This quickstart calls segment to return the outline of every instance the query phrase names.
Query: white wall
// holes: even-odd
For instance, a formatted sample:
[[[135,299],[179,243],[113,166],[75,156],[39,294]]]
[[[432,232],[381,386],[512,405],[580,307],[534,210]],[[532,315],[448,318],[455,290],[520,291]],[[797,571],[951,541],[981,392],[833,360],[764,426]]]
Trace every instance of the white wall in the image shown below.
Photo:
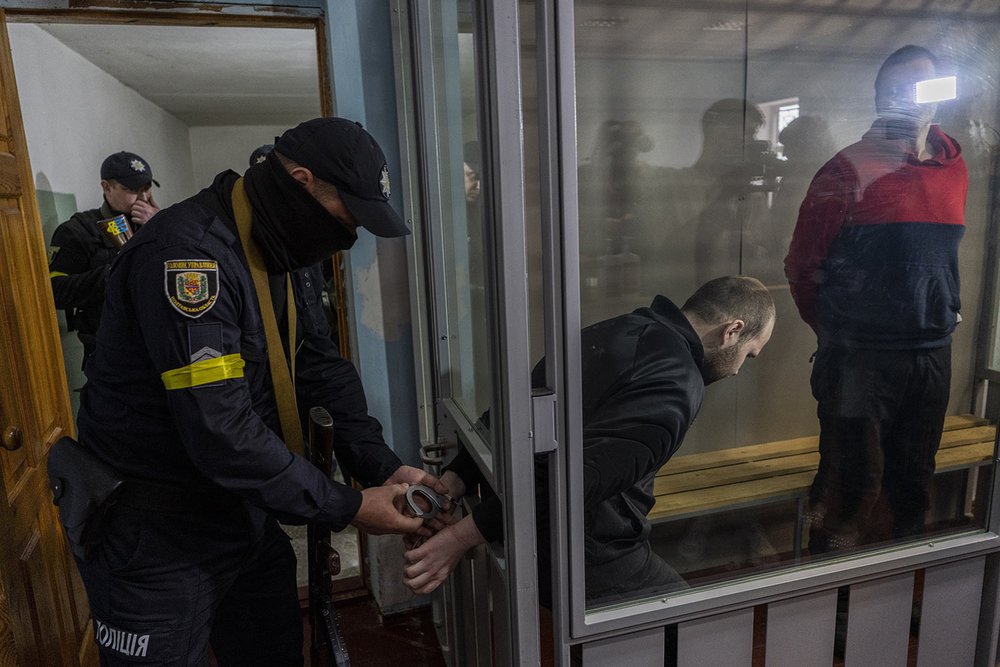
[[[227,169],[231,169],[241,174],[247,169],[250,154],[260,145],[274,143],[274,139],[289,128],[284,126],[202,126],[190,128],[190,143],[195,183],[199,189],[210,184],[215,175]]]
[[[64,45],[36,25],[9,23],[8,29],[27,144],[36,190],[73,195],[78,209],[97,208],[102,202],[99,167],[108,154],[123,150],[137,153],[149,162],[155,178],[163,187],[154,189],[154,200],[163,208],[193,194],[191,155],[187,126]],[[86,381],[81,371],[82,347],[74,333],[67,331],[63,314],[59,311],[60,334],[74,415],[78,406],[78,389]],[[49,220],[43,211],[43,235],[48,243],[55,225],[73,213],[68,197],[52,198],[59,202],[58,219]]]
[[[96,208],[101,202],[99,167],[105,156],[120,150],[135,152],[148,161],[161,188],[154,188],[154,198],[162,208],[189,196],[195,191],[187,126],[64,45],[36,25],[11,23],[8,28],[30,159],[37,189],[75,194],[79,208]]]

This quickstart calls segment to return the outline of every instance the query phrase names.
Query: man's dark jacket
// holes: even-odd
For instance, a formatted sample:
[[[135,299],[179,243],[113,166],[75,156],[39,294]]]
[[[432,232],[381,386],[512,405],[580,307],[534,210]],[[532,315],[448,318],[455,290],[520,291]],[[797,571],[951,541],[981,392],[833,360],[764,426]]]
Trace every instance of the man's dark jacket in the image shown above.
[[[605,564],[630,554],[648,540],[650,529],[646,516],[654,505],[653,481],[657,471],[675,454],[701,406],[705,387],[701,371],[704,351],[698,336],[677,306],[664,296],[657,296],[650,306],[586,327],[581,334],[585,555],[587,564]],[[548,565],[547,545],[549,532],[547,466],[536,464],[536,505],[538,509],[539,567],[543,571]],[[489,542],[502,539],[502,507],[494,497],[479,504],[472,513],[478,529]],[[450,466],[470,486],[475,483],[474,463],[463,456]],[[544,361],[533,371],[533,383],[541,386],[544,376]]]
[[[69,330],[75,330],[84,346],[85,356],[93,352],[96,342],[96,334],[101,315],[110,264],[117,254],[118,250],[108,235],[102,232],[98,223],[118,215],[105,201],[100,208],[79,212],[57,227],[51,239],[50,277],[56,308],[65,310]]]

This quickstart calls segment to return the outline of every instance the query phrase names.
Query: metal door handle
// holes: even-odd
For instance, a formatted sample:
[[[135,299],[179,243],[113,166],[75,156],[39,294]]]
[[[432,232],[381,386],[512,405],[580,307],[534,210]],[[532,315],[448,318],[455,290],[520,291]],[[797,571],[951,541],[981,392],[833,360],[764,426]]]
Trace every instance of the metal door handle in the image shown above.
[[[23,445],[23,432],[17,427],[11,426],[6,429],[3,434],[2,443],[3,448],[9,451],[15,451]]]

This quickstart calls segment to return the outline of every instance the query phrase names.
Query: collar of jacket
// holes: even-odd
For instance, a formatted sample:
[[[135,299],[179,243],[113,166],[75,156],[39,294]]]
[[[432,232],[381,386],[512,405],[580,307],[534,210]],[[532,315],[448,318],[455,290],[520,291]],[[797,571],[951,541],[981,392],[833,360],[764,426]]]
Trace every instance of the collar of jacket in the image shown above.
[[[927,161],[920,161],[913,151],[913,144],[911,140],[904,138],[892,138],[891,124],[883,119],[877,119],[864,135],[864,139],[884,142],[894,147],[902,159],[914,164],[921,164],[934,163],[944,165],[958,160],[961,155],[961,146],[955,139],[948,135],[935,123],[930,125],[926,139],[926,144],[931,156]]]
[[[664,296],[656,295],[648,309],[666,324],[682,335],[689,344],[693,359],[700,369],[704,358],[704,349],[700,339],[685,315],[671,300]]]

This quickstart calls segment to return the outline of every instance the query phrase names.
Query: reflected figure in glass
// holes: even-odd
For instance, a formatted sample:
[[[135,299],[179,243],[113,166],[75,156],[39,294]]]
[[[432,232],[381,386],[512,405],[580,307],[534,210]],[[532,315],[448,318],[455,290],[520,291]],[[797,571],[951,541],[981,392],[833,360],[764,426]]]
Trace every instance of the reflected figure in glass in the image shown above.
[[[896,51],[884,61],[875,80],[876,121],[858,142],[842,150],[819,170],[805,195],[784,267],[800,317],[815,330],[819,343],[810,380],[820,419],[820,465],[810,491],[810,550],[813,554],[922,533],[949,394],[951,370],[951,335],[960,321],[958,251],[963,232],[968,176],[960,145],[933,123],[939,98],[921,98],[922,83],[939,78],[937,58],[929,51],[911,44]]]
[[[775,247],[769,256],[779,262],[786,255],[797,220],[799,209],[813,177],[837,150],[827,120],[819,115],[804,115],[794,119],[779,133],[778,137],[785,163],[780,180],[780,187],[774,192],[770,215],[771,241]]]
[[[586,593],[588,604],[603,604],[688,586],[672,566],[654,553],[649,542],[650,528],[647,516],[655,504],[654,477],[678,449],[701,407],[706,385],[737,374],[747,359],[758,356],[772,335],[776,309],[769,291],[758,279],[731,275],[707,282],[680,307],[662,295],[655,298],[650,306],[588,326],[581,332],[583,405],[583,462]],[[503,514],[499,499],[492,495],[474,508],[471,515],[444,529],[406,554],[405,581],[416,593],[430,593],[445,579],[466,549],[483,542],[503,540]],[[548,498],[548,473],[544,458],[539,458],[535,470],[538,539],[539,597],[547,607],[551,604]],[[481,481],[475,464],[464,450],[447,467],[441,479],[455,499],[472,492]],[[533,384],[544,384],[544,359],[533,371]]]
[[[654,203],[655,199],[656,171],[638,157],[654,147],[654,141],[637,121],[608,119],[600,125],[593,151],[579,169],[581,200],[581,226],[586,232],[581,235],[582,275],[586,299],[611,301],[620,313],[620,300],[624,297],[633,298],[639,296],[642,280],[642,257],[637,240],[644,235],[643,227],[656,219]],[[646,256],[647,265],[654,258]]]
[[[765,239],[768,210],[767,194],[777,188],[777,169],[781,163],[772,152],[769,141],[754,139],[764,123],[764,116],[757,106],[745,99],[727,98],[712,103],[704,112],[701,119],[702,141],[701,153],[695,163],[682,169],[667,170],[662,197],[669,232],[662,242],[662,265],[675,267],[670,279],[672,285],[677,279],[698,284],[715,275],[741,271],[758,276],[766,283],[771,282],[772,263],[768,261]]]

